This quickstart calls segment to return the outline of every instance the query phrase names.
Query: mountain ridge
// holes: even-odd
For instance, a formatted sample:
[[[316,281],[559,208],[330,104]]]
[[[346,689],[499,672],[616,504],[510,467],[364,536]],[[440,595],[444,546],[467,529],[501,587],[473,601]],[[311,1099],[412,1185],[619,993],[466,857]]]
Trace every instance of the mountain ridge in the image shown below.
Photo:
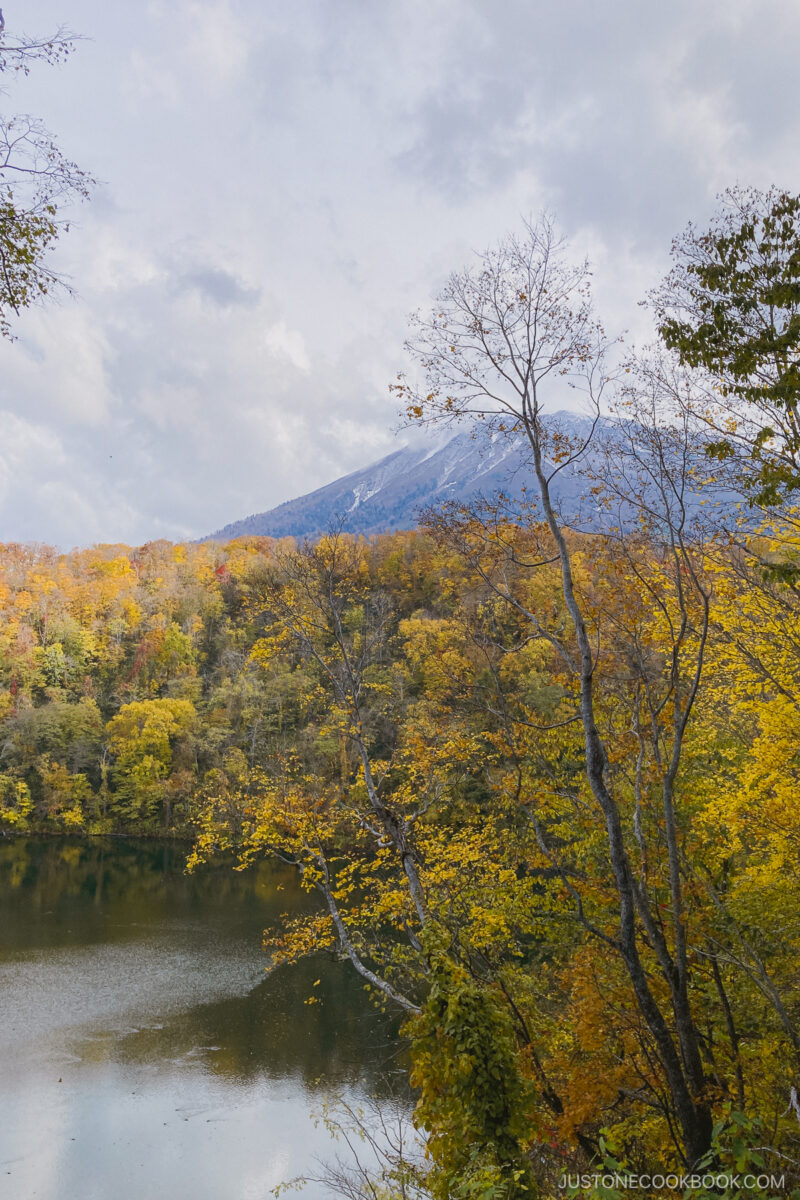
[[[405,444],[375,462],[308,493],[226,525],[200,541],[225,541],[244,536],[292,537],[314,539],[335,528],[348,533],[368,535],[417,528],[421,512],[450,501],[465,503],[501,492],[512,501],[535,498],[537,490],[529,458],[530,448],[523,436],[497,432],[482,426],[473,426],[443,439],[440,433],[432,443]],[[592,443],[584,454],[556,474],[552,491],[566,521],[579,519],[588,527],[605,524],[605,519],[587,486],[587,474],[601,467]],[[567,436],[575,446],[588,439],[595,425],[592,418],[564,409],[546,418],[547,433]],[[599,427],[612,438],[623,424],[611,417],[600,418]]]

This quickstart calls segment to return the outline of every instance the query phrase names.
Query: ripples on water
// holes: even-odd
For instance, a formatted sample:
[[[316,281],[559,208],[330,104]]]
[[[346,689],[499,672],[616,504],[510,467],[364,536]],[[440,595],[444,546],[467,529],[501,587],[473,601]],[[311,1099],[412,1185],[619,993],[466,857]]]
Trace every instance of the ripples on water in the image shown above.
[[[0,841],[0,1197],[23,1200],[262,1200],[279,1181],[312,1168],[314,1156],[331,1152],[330,1142],[312,1118],[326,1088],[346,1088],[352,1095],[377,1090],[396,1066],[396,1028],[372,1008],[357,978],[345,965],[318,958],[265,976],[260,931],[287,911],[296,912],[313,901],[297,889],[292,872],[268,865],[242,874],[221,867],[185,877],[183,848],[132,842],[51,842]],[[308,1187],[301,1196],[314,1200],[321,1194]],[[312,993],[321,1003],[304,1004]]]

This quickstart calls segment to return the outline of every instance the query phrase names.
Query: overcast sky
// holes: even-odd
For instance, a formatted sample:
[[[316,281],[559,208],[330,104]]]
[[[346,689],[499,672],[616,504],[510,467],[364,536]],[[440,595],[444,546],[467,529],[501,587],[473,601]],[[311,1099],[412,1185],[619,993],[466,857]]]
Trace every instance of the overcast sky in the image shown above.
[[[3,110],[40,114],[69,155],[104,181],[58,249],[58,265],[72,277],[78,297],[22,316],[18,342],[0,342],[0,540],[42,540],[63,545],[194,537],[322,485],[394,449],[397,414],[387,386],[401,367],[407,312],[429,301],[448,273],[544,206],[554,212],[578,253],[592,255],[599,308],[607,326],[647,337],[647,316],[636,304],[665,271],[670,240],[690,219],[707,220],[717,192],[735,182],[800,190],[800,104],[797,98],[800,8],[796,0],[493,0],[141,0],[5,0],[7,30],[45,34],[64,22],[88,39],[64,68],[38,70],[0,97]]]

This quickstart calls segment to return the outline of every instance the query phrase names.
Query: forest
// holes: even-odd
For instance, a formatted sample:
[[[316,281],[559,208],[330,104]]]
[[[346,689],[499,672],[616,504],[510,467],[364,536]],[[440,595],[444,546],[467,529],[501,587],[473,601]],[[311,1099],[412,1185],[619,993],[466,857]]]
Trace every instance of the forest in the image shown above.
[[[673,1176],[695,1195],[786,1195],[800,1182],[800,924],[798,920],[800,653],[797,380],[800,298],[799,199],[775,192],[730,192],[709,232],[690,230],[675,243],[673,272],[651,298],[660,344],[624,362],[592,313],[587,267],[571,263],[547,219],[527,226],[449,281],[431,313],[413,319],[408,349],[420,372],[394,385],[410,421],[476,420],[528,445],[532,489],[523,504],[498,496],[425,514],[419,530],[363,539],[332,530],[315,543],[246,538],[227,543],[107,545],[65,553],[39,546],[4,545],[0,589],[0,825],[4,831],[191,838],[188,866],[226,854],[234,864],[273,858],[293,869],[317,905],[264,933],[275,966],[326,950],[349,961],[378,1003],[404,1014],[426,1160],[386,1159],[372,1195],[440,1198],[618,1194],[615,1172],[649,1179],[638,1194],[674,1194]],[[542,421],[550,396],[571,385],[594,420],[587,439]],[[560,518],[556,482],[566,464],[585,463],[586,522]]]

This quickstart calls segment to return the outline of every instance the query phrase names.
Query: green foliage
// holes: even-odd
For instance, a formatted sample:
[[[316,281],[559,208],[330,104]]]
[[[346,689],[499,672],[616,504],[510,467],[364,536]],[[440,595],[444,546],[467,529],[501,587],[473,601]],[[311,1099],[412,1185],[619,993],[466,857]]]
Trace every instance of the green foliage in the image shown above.
[[[654,293],[660,335],[668,348],[677,352],[682,364],[707,371],[724,399],[720,416],[709,416],[712,429],[719,435],[708,446],[709,453],[721,461],[736,457],[746,439],[752,469],[746,478],[754,501],[771,507],[800,488],[800,424],[797,417],[800,398],[800,196],[773,188],[763,193],[753,189],[733,188],[722,194],[719,212],[707,231],[700,233],[692,224],[673,244],[674,267],[661,289]]]
[[[65,282],[49,265],[50,252],[60,233],[68,227],[62,215],[63,205],[87,197],[94,180],[66,157],[41,122],[30,116],[4,116],[0,113],[0,336],[11,337],[11,314],[19,315],[22,309],[45,299],[58,288],[69,290]],[[0,37],[0,72],[27,75],[33,63],[40,62],[55,65],[65,60],[74,48],[75,38],[63,30],[43,39],[13,34],[8,29]]]
[[[18,315],[20,310],[47,296],[56,281],[52,271],[46,265],[47,254],[58,235],[55,204],[47,204],[41,212],[24,211],[15,204],[9,190],[3,198],[0,194],[0,336],[10,336],[9,310]]]
[[[103,732],[102,718],[95,701],[85,697],[74,703],[60,698],[38,707],[25,707],[9,718],[3,729],[2,759],[6,767],[25,789],[31,804],[31,817],[38,823],[58,827],[81,828],[86,820],[97,816],[94,788],[100,783],[99,762]]]
[[[733,1110],[724,1118],[715,1123],[708,1153],[690,1168],[666,1172],[650,1168],[637,1172],[621,1160],[619,1152],[607,1136],[601,1135],[598,1140],[599,1153],[589,1172],[565,1172],[559,1193],[575,1200],[651,1200],[682,1195],[684,1200],[788,1200],[800,1200],[800,1187],[791,1187],[784,1156],[775,1153],[769,1146],[769,1135],[762,1121]],[[641,1174],[648,1180],[640,1186],[639,1181]]]
[[[85,697],[75,702],[57,699],[38,707],[23,708],[6,722],[3,755],[5,761],[26,770],[33,766],[37,756],[46,754],[74,771],[82,771],[92,764],[98,755],[103,732],[103,724],[99,708],[93,699]]]
[[[712,1174],[741,1180],[723,1189],[714,1188],[692,1191],[692,1200],[715,1200],[720,1195],[730,1200],[780,1200],[783,1195],[790,1200],[800,1200],[800,1187],[786,1187],[786,1162],[782,1155],[776,1153],[770,1148],[771,1134],[762,1120],[734,1110],[725,1118],[717,1122],[714,1127],[711,1147],[706,1157],[696,1167],[693,1173],[701,1175]],[[779,1190],[770,1181],[785,1179],[784,1187]]]
[[[436,1200],[510,1200],[517,1197],[533,1197],[535,1191],[525,1148],[532,1097],[529,1083],[521,1076],[514,1032],[509,1013],[497,991],[471,978],[466,971],[439,950],[432,963],[430,992],[421,1012],[408,1023],[413,1059],[412,1083],[421,1090],[416,1113],[417,1124],[428,1132],[428,1151],[435,1163],[426,1183]]]

